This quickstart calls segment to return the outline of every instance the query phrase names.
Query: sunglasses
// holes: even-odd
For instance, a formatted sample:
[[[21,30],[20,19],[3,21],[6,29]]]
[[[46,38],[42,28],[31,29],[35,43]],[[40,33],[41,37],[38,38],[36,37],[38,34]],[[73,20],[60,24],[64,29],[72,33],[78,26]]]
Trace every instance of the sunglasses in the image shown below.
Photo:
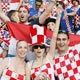
[[[37,4],[35,5],[40,7],[42,5]]]
[[[46,48],[45,47],[45,45],[36,45],[32,47],[34,48],[32,49],[38,49],[40,47],[42,49]]]

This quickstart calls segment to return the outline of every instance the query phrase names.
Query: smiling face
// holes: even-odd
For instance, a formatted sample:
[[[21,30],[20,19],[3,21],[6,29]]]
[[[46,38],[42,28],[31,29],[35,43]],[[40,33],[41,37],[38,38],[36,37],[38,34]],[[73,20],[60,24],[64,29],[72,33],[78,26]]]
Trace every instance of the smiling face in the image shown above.
[[[63,33],[62,33],[58,34],[58,35],[56,43],[57,47],[60,52],[66,52],[68,48],[69,40],[67,35]]]
[[[17,48],[16,47],[17,54],[19,57],[24,58],[26,57],[28,50],[28,45],[26,41],[19,41],[16,46]]]
[[[45,45],[37,45],[33,46],[34,54],[35,52],[36,57],[43,57],[45,52]]]
[[[28,10],[24,7],[21,7],[19,10],[19,18],[20,22],[25,23],[27,23],[28,22],[29,14]]]

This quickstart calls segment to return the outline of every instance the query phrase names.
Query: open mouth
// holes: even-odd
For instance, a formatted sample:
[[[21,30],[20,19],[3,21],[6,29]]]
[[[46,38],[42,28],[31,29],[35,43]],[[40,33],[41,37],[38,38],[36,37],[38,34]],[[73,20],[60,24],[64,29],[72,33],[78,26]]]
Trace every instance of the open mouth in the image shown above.
[[[41,53],[41,51],[36,52],[39,53]]]
[[[22,21],[24,18],[24,16],[23,16],[20,17]]]

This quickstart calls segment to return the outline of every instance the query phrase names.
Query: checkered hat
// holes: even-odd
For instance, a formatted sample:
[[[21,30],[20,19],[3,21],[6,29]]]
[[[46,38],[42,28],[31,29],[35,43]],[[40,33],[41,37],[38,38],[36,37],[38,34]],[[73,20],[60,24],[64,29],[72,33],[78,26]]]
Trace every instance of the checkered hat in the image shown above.
[[[38,25],[33,25],[33,27],[31,27],[30,32],[31,30],[31,34],[30,35],[32,40],[32,44],[31,45],[44,44],[45,44],[46,40],[46,28],[45,27],[41,27]]]

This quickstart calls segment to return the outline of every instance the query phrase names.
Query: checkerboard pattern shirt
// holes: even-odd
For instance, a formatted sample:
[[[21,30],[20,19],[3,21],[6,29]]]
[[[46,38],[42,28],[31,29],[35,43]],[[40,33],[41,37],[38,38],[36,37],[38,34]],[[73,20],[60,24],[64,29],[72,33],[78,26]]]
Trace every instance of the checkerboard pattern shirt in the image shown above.
[[[20,74],[16,74],[18,73],[12,71],[7,68],[8,69],[5,69],[2,76],[0,80],[25,80],[25,76]]]
[[[50,63],[47,63],[41,67],[41,72],[44,72],[49,76],[50,80],[54,80],[54,72],[53,68],[52,68]],[[40,67],[36,67],[38,68],[32,68],[31,73],[31,75],[33,79],[40,74]]]
[[[57,54],[54,59],[55,59],[54,62],[55,75],[58,76],[59,80],[80,80],[80,44],[77,45],[69,48],[69,51],[65,54],[61,56],[57,53],[55,54]]]

